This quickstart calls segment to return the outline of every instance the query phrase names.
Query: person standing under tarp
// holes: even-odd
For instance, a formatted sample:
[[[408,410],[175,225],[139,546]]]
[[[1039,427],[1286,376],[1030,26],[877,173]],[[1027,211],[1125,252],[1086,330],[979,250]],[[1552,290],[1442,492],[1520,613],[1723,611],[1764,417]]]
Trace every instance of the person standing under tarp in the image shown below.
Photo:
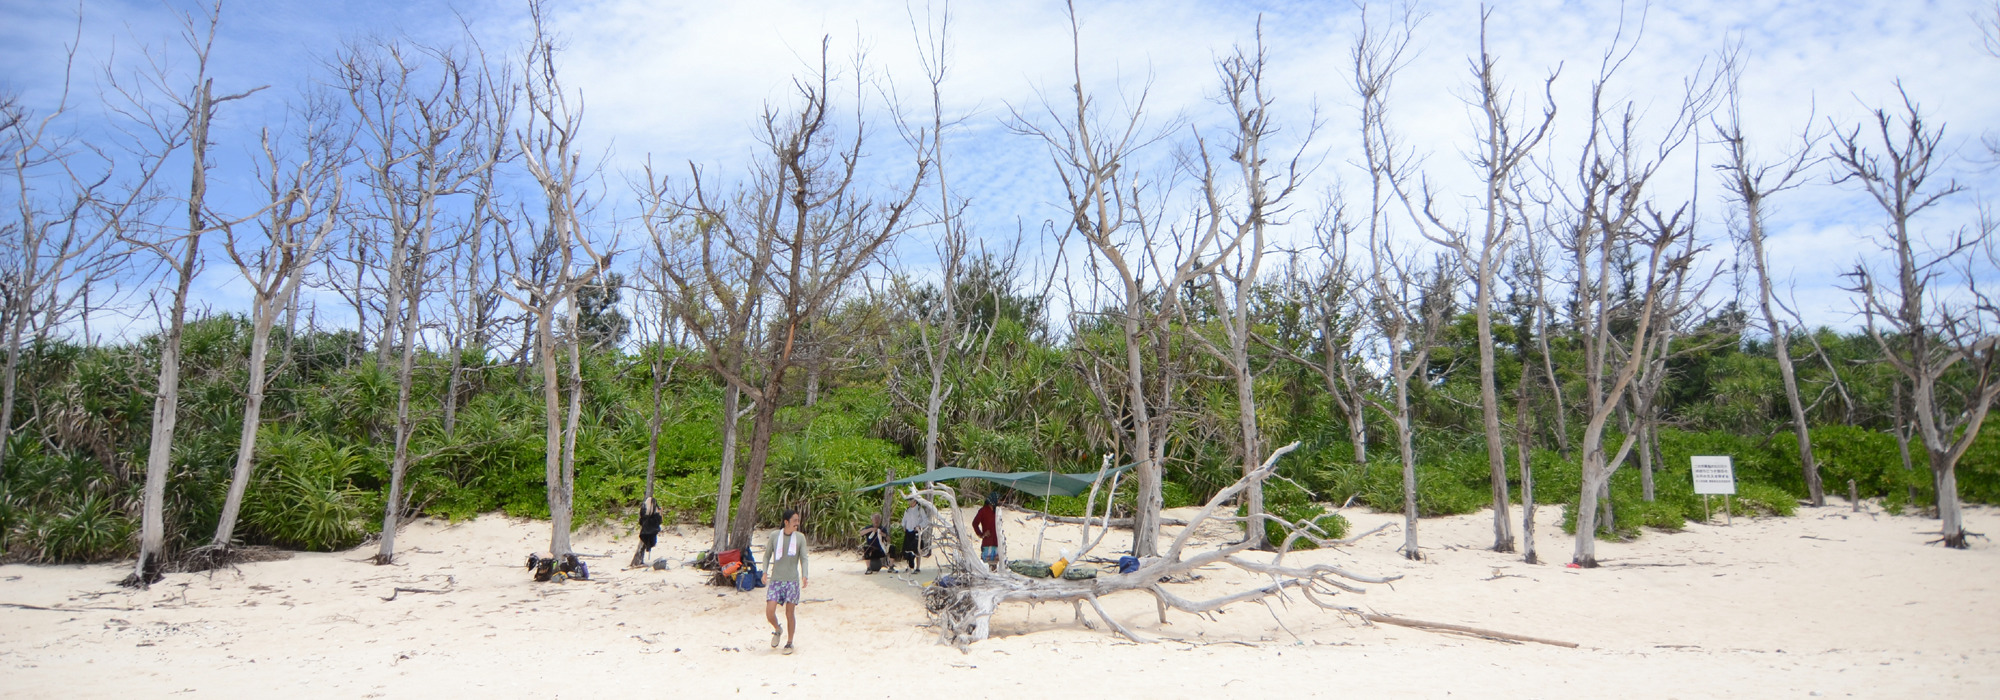
[[[903,547],[903,557],[913,573],[920,572],[919,561],[924,552],[923,532],[930,524],[928,514],[913,501],[903,513],[900,524],[904,532]]]
[[[974,532],[981,540],[980,559],[990,567],[996,567],[1000,559],[997,520],[997,508],[998,498],[997,493],[989,491],[986,495],[984,504],[977,512],[972,523]]]
[[[783,636],[783,654],[793,654],[797,624],[795,611],[801,599],[802,589],[809,585],[808,542],[799,529],[802,523],[802,516],[796,508],[787,508],[782,515],[783,528],[772,535],[768,557],[770,569],[767,591],[766,616],[773,629],[771,645],[774,649],[778,647]],[[776,611],[779,605],[784,605],[786,619],[783,625],[778,622]]]
[[[884,515],[878,512],[870,515],[871,524],[862,531],[864,559],[868,562],[866,573],[871,574],[886,568],[893,574],[896,568],[891,564],[893,540],[883,521]]]

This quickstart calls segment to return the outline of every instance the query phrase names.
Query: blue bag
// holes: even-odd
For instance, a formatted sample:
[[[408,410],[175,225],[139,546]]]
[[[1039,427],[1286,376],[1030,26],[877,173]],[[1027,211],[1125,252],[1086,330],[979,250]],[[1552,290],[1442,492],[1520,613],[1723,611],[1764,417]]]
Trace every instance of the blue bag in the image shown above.
[[[1136,557],[1130,556],[1121,556],[1118,561],[1118,571],[1122,574],[1128,574],[1137,570],[1140,566],[1140,562]]]

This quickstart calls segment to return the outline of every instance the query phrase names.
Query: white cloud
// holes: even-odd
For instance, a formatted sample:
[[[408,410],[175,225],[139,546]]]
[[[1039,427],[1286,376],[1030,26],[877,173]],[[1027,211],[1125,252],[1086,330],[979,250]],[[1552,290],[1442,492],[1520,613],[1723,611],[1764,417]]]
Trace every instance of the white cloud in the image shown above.
[[[755,147],[753,124],[764,104],[789,101],[791,79],[812,67],[822,36],[830,36],[836,66],[851,80],[846,60],[859,46],[916,108],[920,79],[908,6],[899,0],[692,2],[596,0],[552,5],[555,27],[567,37],[566,78],[588,101],[587,129],[611,156],[605,184],[614,200],[623,196],[622,174],[646,155],[677,173],[688,160],[719,170],[739,169]],[[1749,135],[1771,153],[1788,144],[1810,115],[1850,124],[1872,107],[1894,104],[1897,79],[1938,123],[1947,123],[1959,146],[2000,125],[2000,60],[1984,53],[1970,17],[1986,0],[1874,0],[1838,3],[1698,2],[1654,3],[1643,37],[1613,90],[1657,121],[1672,111],[1680,82],[1733,39],[1741,39],[1750,59],[1744,78]],[[1353,109],[1346,62],[1357,19],[1351,4],[1334,2],[1115,1],[1082,3],[1084,83],[1107,109],[1151,80],[1149,111],[1162,122],[1180,114],[1206,127],[1217,124],[1212,59],[1250,38],[1261,9],[1282,121],[1302,130],[1307,108],[1317,102],[1328,122],[1319,144],[1329,151],[1321,182],[1354,177]],[[1007,105],[1035,109],[1044,96],[1060,102],[1072,79],[1068,30],[1058,1],[956,4],[948,111],[971,115],[952,149],[954,188],[973,199],[976,230],[997,237],[1022,226],[1034,238],[1044,219],[1059,218],[1060,191],[1040,146],[1001,127]],[[243,109],[226,140],[240,144],[342,39],[368,33],[455,37],[454,5],[482,31],[489,52],[514,51],[525,25],[524,2],[235,3],[226,10],[221,62],[232,82],[277,85],[269,99]],[[1571,153],[1583,129],[1584,91],[1622,10],[1616,1],[1521,0],[1496,7],[1489,43],[1524,109],[1537,105],[1541,78],[1559,66],[1556,153]],[[1428,2],[1414,61],[1396,86],[1394,127],[1429,156],[1426,173],[1448,194],[1473,191],[1468,165],[1467,62],[1477,47],[1477,4],[1471,0]],[[1808,322],[1847,325],[1852,304],[1837,289],[1839,274],[1872,249],[1863,239],[1879,230],[1879,215],[1849,187],[1829,185],[1824,176],[1776,201],[1773,265],[1794,279]],[[0,56],[13,87],[41,96],[68,26],[67,9],[14,3],[0,8]],[[86,4],[85,59],[101,61],[111,45],[162,44],[174,29],[155,3],[103,0]],[[1699,166],[1690,147],[1660,176],[1662,196],[1691,197],[1698,187],[1709,232],[1721,242],[1728,209],[1708,168],[1720,151],[1705,145]],[[1971,191],[1924,221],[1927,230],[1943,232],[1969,222],[1975,201],[2000,191],[1992,173],[1964,167],[1954,173]],[[902,150],[879,118],[870,155],[891,164]],[[902,256],[920,267],[924,243]],[[217,283],[218,305],[236,298]]]

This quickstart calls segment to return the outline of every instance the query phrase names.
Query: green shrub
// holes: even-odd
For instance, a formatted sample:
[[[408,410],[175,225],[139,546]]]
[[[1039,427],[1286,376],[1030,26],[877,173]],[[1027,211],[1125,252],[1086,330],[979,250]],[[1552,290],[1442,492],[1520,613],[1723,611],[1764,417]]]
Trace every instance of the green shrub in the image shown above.
[[[1617,516],[1621,519],[1631,519],[1637,521],[1639,525],[1660,530],[1677,531],[1684,529],[1686,522],[1684,511],[1680,503],[1664,500],[1649,501],[1635,500],[1630,502],[1614,504],[1614,508],[1623,509]]]
[[[332,551],[357,545],[372,526],[370,515],[380,515],[382,495],[360,489],[353,480],[369,469],[371,457],[354,445],[336,445],[323,436],[301,438],[284,434],[269,434],[266,460],[245,497],[244,516],[248,538],[282,546],[315,551]]]
[[[111,507],[109,499],[91,493],[52,517],[42,520],[35,535],[40,551],[35,560],[52,563],[95,562],[117,557],[122,553],[133,530],[132,521]]]
[[[1796,512],[1798,496],[1784,489],[1761,483],[1739,483],[1736,496],[1732,499],[1734,506],[1733,513],[1760,515],[1791,516]]]

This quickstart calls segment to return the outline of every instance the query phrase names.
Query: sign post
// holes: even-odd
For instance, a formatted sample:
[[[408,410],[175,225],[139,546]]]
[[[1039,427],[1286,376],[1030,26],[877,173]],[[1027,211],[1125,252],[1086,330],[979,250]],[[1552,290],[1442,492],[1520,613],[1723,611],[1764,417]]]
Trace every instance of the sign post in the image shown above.
[[[1691,467],[1694,491],[1704,496],[1705,517],[1708,513],[1709,495],[1725,495],[1725,507],[1726,521],[1733,525],[1733,514],[1729,513],[1731,504],[1731,497],[1735,492],[1732,459],[1728,456],[1692,456]]]

